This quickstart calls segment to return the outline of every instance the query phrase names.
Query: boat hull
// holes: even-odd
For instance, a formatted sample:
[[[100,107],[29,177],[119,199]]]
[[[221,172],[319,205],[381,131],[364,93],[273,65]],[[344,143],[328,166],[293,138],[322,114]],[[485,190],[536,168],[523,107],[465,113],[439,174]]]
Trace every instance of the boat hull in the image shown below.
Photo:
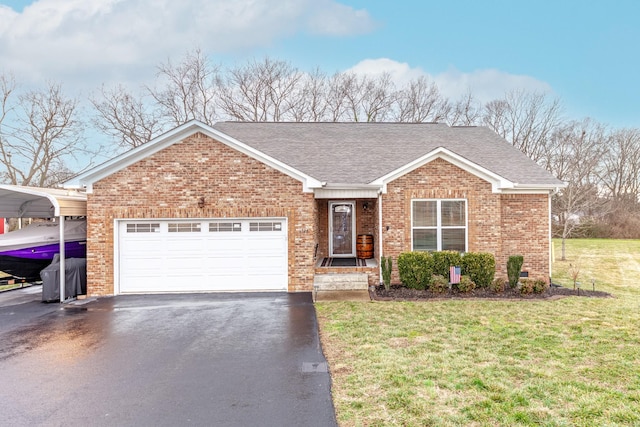
[[[40,271],[50,264],[55,254],[59,253],[59,244],[56,243],[27,248],[16,249],[4,251],[0,251],[0,270],[10,275],[28,280],[40,280]],[[86,258],[86,241],[78,242],[65,242],[65,258]]]
[[[32,247],[0,251],[0,256],[9,256],[19,258],[40,260],[44,259],[48,260],[52,260],[55,254],[60,253],[60,246],[58,242],[54,244],[48,244]],[[65,258],[84,258],[86,255],[86,241],[78,241],[74,242],[65,242]]]

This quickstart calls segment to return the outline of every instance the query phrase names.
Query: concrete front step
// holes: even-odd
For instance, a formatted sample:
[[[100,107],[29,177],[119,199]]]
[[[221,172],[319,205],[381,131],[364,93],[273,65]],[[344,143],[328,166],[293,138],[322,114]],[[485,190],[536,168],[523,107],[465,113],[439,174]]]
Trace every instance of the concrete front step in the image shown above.
[[[365,273],[329,273],[325,274],[316,274],[314,277],[314,290],[317,291],[368,290],[368,275]]]
[[[368,290],[331,290],[329,291],[322,291],[314,292],[314,301],[324,302],[325,301],[370,301],[371,299]]]

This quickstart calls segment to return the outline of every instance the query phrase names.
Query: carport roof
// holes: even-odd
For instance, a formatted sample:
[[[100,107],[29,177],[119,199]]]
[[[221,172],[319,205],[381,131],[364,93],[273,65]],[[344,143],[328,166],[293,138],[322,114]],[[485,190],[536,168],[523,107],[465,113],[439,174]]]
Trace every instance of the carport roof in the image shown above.
[[[61,216],[86,216],[87,211],[86,204],[86,194],[75,190],[69,190],[23,186],[9,185],[0,185],[0,217],[9,218],[47,218]]]

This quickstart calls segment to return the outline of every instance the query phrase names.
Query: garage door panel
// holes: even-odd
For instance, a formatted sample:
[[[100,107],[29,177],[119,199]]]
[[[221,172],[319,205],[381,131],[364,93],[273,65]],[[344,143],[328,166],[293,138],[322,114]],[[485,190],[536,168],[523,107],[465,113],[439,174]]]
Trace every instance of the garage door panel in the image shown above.
[[[213,270],[213,274],[215,274],[215,271],[225,268],[230,269],[244,270],[246,266],[246,262],[242,259],[229,257],[221,257],[219,258],[207,258],[205,267],[209,270]]]
[[[286,219],[185,220],[173,220],[154,221],[151,225],[136,221],[122,221],[119,226],[119,293],[160,292],[183,292],[245,290],[286,290],[288,281],[287,258]]]

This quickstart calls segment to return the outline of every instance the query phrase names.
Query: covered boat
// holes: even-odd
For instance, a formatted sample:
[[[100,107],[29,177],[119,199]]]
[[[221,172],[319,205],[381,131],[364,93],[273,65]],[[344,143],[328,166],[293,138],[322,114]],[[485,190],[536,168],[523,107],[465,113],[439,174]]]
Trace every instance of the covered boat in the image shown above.
[[[0,235],[0,270],[13,276],[30,280],[39,279],[39,272],[50,264],[55,254],[60,252],[60,222],[37,222],[19,230]],[[86,219],[74,219],[64,221],[65,258],[86,258]]]

